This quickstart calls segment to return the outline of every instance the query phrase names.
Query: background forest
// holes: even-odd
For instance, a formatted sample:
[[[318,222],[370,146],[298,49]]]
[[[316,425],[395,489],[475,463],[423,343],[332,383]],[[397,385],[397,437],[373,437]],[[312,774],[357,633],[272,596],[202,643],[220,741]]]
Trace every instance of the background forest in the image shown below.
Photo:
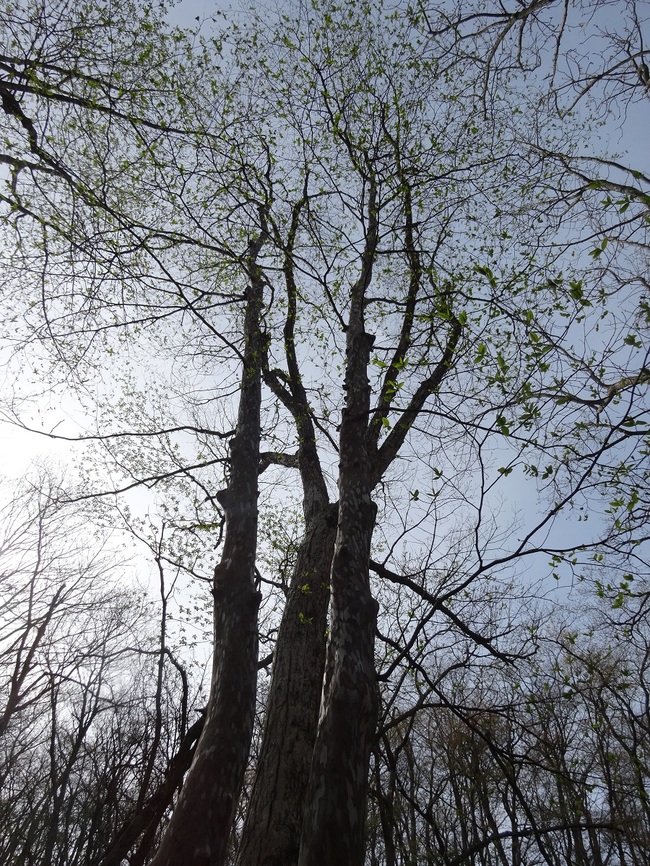
[[[320,0],[229,9],[188,3],[0,0],[0,291],[2,298],[2,418],[19,431],[68,444],[66,468],[37,460],[25,478],[3,483],[0,504],[0,865],[311,866],[321,865],[644,866],[650,855],[650,585],[648,571],[648,455],[650,170],[645,130],[650,102],[648,10],[633,0],[541,0],[366,3]]]

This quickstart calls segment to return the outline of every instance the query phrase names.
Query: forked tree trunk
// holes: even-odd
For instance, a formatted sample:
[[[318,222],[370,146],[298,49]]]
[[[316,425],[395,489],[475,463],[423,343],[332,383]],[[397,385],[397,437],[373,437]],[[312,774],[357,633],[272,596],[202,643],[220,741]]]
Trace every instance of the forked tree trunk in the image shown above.
[[[313,748],[316,735],[324,669],[330,572],[336,529],[336,507],[327,505],[308,525],[298,553],[290,589],[277,639],[261,749],[237,858],[237,866],[293,866],[297,865],[303,812]]]
[[[296,866],[313,748],[316,736],[325,662],[326,632],[331,564],[336,534],[337,509],[329,503],[327,487],[319,459],[309,399],[300,374],[295,345],[295,329],[298,299],[293,251],[301,211],[308,201],[306,195],[294,205],[283,266],[286,283],[287,303],[284,342],[288,376],[279,377],[266,360],[264,380],[293,416],[299,441],[298,460],[302,486],[305,533],[299,549],[275,648],[272,678],[258,763],[237,857],[237,866]]]
[[[264,239],[261,234],[249,250],[249,280],[244,327],[245,342],[237,428],[231,444],[231,472],[229,487],[217,495],[225,513],[226,527],[221,560],[214,573],[214,655],[210,694],[203,731],[190,769],[168,827],[151,866],[222,866],[226,856],[228,841],[242,785],[249,752],[255,707],[258,652],[258,627],[257,616],[260,598],[254,582],[257,533],[257,513],[262,351],[260,329],[263,284],[255,261]]]
[[[369,575],[370,547],[377,509],[371,499],[371,469],[366,443],[370,406],[370,387],[367,372],[373,339],[364,329],[365,294],[370,282],[377,240],[377,228],[374,187],[370,187],[368,228],[360,278],[352,288],[349,323],[347,328],[345,389],[347,397],[340,430],[339,511],[336,541],[331,574],[330,632],[318,732],[313,754],[300,847],[299,866],[362,866],[364,851],[364,827],[368,768],[377,715],[377,695],[374,661],[374,642],[377,606],[370,592]]]

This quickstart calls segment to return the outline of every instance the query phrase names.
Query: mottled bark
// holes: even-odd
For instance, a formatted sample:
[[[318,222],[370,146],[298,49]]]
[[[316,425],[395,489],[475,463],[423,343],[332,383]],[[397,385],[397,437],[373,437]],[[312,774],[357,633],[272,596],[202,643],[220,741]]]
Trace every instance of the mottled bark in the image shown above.
[[[340,428],[339,507],[337,534],[331,574],[331,620],[319,725],[312,761],[300,847],[299,866],[318,866],[335,863],[339,866],[362,866],[364,851],[364,824],[369,757],[376,723],[377,699],[374,663],[374,642],[377,606],[370,592],[369,575],[370,546],[377,510],[371,499],[371,468],[366,442],[370,405],[370,388],[367,371],[373,339],[364,329],[365,293],[370,282],[377,241],[377,227],[374,187],[370,186],[368,227],[360,277],[351,290],[350,314],[346,342],[345,407]]]
[[[258,646],[257,618],[260,596],[255,587],[254,574],[257,534],[258,465],[259,459],[262,343],[260,329],[263,282],[255,261],[264,239],[262,234],[250,247],[248,260],[249,285],[244,326],[245,345],[237,429],[231,444],[230,484],[217,495],[225,513],[226,527],[221,560],[215,570],[213,587],[214,603],[214,653],[210,695],[203,732],[197,746],[195,756],[170,822],[151,866],[220,866],[224,861],[249,753],[255,706]]]
[[[261,750],[237,858],[237,866],[291,866],[297,864],[303,811],[314,743],[316,735],[324,669],[330,570],[336,532],[336,509],[328,505],[308,526],[299,550],[290,589],[277,640]]]
[[[297,862],[306,791],[317,728],[325,661],[326,632],[331,564],[336,534],[336,506],[331,506],[317,451],[315,434],[308,397],[302,382],[296,354],[294,337],[298,295],[294,271],[293,249],[301,211],[307,201],[306,187],[303,197],[294,205],[289,233],[284,248],[283,270],[287,296],[287,311],[283,335],[287,373],[271,370],[265,358],[265,382],[293,416],[299,441],[297,460],[302,485],[305,535],[300,546],[276,644],[272,678],[258,763],[237,857],[237,866],[295,866]]]

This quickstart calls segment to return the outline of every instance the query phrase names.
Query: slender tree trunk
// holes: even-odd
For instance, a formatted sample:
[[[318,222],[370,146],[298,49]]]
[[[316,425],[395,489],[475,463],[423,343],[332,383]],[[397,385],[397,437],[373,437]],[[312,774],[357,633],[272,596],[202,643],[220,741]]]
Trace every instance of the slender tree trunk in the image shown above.
[[[262,343],[260,331],[263,283],[255,261],[265,237],[262,233],[249,249],[247,302],[244,327],[245,346],[237,428],[231,444],[231,472],[229,487],[217,495],[227,519],[221,560],[215,569],[213,590],[214,600],[214,653],[210,695],[202,735],[197,745],[194,759],[170,822],[151,866],[221,866],[225,860],[229,837],[242,785],[249,752],[255,707],[258,652],[257,614],[261,596],[253,583],[257,536],[257,511],[260,422]]]
[[[370,186],[368,227],[360,277],[351,290],[350,314],[346,340],[345,406],[340,430],[339,507],[337,534],[331,574],[331,621],[319,725],[312,761],[301,840],[299,866],[321,866],[326,863],[341,866],[362,866],[364,851],[364,827],[368,768],[377,715],[377,697],[374,661],[374,638],[376,625],[377,605],[370,592],[369,577],[370,544],[376,516],[376,507],[371,499],[371,467],[366,444],[370,405],[370,387],[367,372],[373,339],[364,329],[365,294],[370,282],[377,240],[376,203],[374,185]]]
[[[163,781],[143,806],[128,817],[115,835],[115,839],[108,850],[98,861],[104,866],[119,866],[126,859],[129,852],[141,837],[145,834],[136,851],[129,859],[130,866],[141,866],[149,852],[151,841],[148,837],[153,835],[170,803],[176,790],[180,786],[183,776],[188,770],[193,759],[196,743],[204,726],[204,718],[202,715],[187,731],[180,744],[177,752],[172,759]]]

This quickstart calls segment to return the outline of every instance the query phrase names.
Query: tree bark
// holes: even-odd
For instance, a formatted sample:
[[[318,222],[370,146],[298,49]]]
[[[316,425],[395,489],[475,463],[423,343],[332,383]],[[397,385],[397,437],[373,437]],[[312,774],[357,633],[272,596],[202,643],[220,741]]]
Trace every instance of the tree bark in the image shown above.
[[[330,572],[336,529],[336,506],[327,506],[308,525],[300,547],[277,640],[261,750],[237,858],[237,866],[293,866],[297,865],[303,812],[313,748],[316,735],[324,669]]]
[[[336,541],[331,574],[331,621],[319,725],[312,761],[300,847],[299,866],[318,866],[335,863],[339,866],[362,866],[364,854],[364,826],[368,769],[377,711],[377,695],[374,662],[374,639],[378,606],[370,593],[369,574],[370,546],[377,509],[371,499],[372,481],[366,439],[370,408],[370,388],[367,371],[373,339],[364,329],[365,293],[370,283],[377,241],[377,225],[375,188],[371,180],[369,193],[368,224],[360,277],[351,290],[350,315],[346,338],[345,406],[340,429],[339,512]]]
[[[265,236],[263,231],[250,245],[247,264],[249,280],[244,327],[244,355],[237,428],[231,444],[230,484],[216,496],[224,509],[226,525],[221,561],[215,568],[213,587],[214,603],[214,651],[211,689],[203,731],[196,748],[195,756],[170,822],[151,866],[221,866],[225,860],[229,837],[243,781],[251,741],[255,708],[258,650],[257,614],[261,595],[256,589],[254,574],[257,534],[258,465],[259,461],[262,345],[260,330],[263,283],[256,261]]]
[[[330,591],[330,575],[337,520],[336,506],[330,505],[327,488],[320,463],[309,399],[302,380],[296,354],[295,332],[298,298],[293,250],[301,212],[308,199],[306,186],[303,196],[293,207],[291,225],[284,249],[283,269],[287,296],[287,310],[283,336],[288,375],[281,376],[265,362],[264,381],[293,416],[299,441],[298,460],[302,486],[305,534],[300,546],[277,639],[260,754],[237,857],[237,866],[296,866],[312,755],[316,735],[325,661],[327,617]]]

